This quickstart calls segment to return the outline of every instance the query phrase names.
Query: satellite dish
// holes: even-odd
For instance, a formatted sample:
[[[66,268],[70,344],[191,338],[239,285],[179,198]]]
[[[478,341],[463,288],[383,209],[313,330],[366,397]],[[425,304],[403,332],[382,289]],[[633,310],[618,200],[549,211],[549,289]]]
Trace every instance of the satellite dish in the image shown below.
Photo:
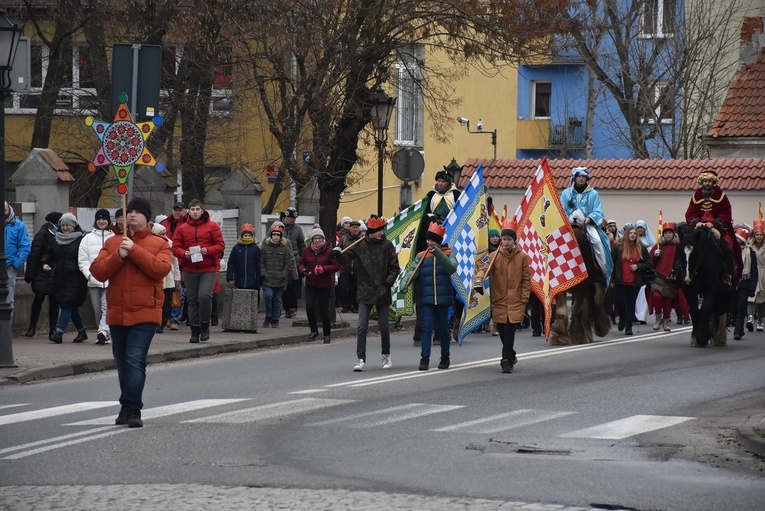
[[[400,179],[404,181],[416,181],[423,173],[425,164],[424,159],[420,151],[414,148],[406,147],[397,151],[392,160],[392,168],[395,175]]]

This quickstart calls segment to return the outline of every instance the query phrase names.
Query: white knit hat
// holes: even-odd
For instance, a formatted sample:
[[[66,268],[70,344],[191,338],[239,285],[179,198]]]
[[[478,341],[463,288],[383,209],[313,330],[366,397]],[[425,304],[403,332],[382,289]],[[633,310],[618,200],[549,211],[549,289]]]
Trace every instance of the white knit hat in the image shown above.
[[[341,220],[341,225],[347,223],[345,222],[350,223],[352,220],[352,218],[348,216],[343,216]]]
[[[314,236],[321,236],[322,238],[326,238],[324,233],[323,231],[318,224],[314,224],[314,226],[312,230],[310,236],[312,240]]]
[[[74,214],[69,212],[65,212],[61,217],[58,223],[59,226],[66,225],[70,225],[73,227],[77,227],[77,220]]]

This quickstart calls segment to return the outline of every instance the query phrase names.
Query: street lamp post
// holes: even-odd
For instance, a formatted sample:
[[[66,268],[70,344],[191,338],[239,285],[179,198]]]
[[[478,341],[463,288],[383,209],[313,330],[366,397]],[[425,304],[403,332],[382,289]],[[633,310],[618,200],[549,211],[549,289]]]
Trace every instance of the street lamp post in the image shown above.
[[[492,136],[491,142],[493,146],[493,152],[494,160],[498,159],[497,158],[497,129],[490,131],[484,131],[483,126],[482,119],[479,119],[477,123],[477,131],[470,131],[470,123],[469,119],[462,117],[457,117],[457,121],[459,122],[461,126],[466,126],[468,133],[473,134],[488,134]]]
[[[21,34],[21,29],[7,18],[4,10],[0,8],[0,106],[2,110],[0,114],[0,204],[5,203],[5,185],[7,178],[5,171],[5,100],[9,97],[11,88],[10,72],[13,66],[15,56]],[[11,318],[12,310],[9,300],[9,292],[8,277],[6,267],[7,263],[5,252],[5,223],[3,218],[0,222],[0,280],[0,367],[15,367],[15,363],[12,350],[11,325]]]
[[[388,97],[382,90],[378,90],[375,95],[374,102],[371,111],[372,122],[375,132],[375,143],[378,150],[378,216],[383,216],[383,164],[384,148],[386,147],[388,134],[387,133],[391,117],[396,101],[395,97]]]

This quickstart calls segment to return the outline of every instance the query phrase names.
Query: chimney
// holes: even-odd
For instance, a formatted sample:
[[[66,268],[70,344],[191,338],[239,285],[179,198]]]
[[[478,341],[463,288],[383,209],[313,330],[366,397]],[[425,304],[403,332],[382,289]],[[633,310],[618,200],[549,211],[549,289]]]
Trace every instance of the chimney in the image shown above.
[[[761,17],[747,17],[742,21],[741,35],[740,58],[741,64],[750,65],[757,63],[765,45],[765,18]]]

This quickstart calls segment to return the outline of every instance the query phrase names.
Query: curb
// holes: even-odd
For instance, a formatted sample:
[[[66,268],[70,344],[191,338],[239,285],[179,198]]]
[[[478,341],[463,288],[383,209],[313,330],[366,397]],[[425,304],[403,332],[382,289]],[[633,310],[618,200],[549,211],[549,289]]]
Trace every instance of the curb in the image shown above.
[[[257,339],[244,341],[234,341],[218,344],[201,343],[192,347],[161,352],[149,353],[147,357],[147,365],[222,354],[254,350],[273,346],[317,341],[308,341],[306,332],[274,338]],[[91,360],[68,364],[31,369],[14,374],[0,380],[0,385],[23,384],[48,379],[92,373],[115,369],[114,359],[107,359]],[[350,326],[345,328],[336,329],[332,331],[333,336],[342,337],[356,334],[356,327]],[[368,326],[368,332],[378,332],[379,328],[376,322]],[[414,325],[415,319],[401,321],[405,326]]]
[[[765,416],[758,414],[750,417],[745,424],[735,429],[734,439],[740,443],[744,448],[755,453],[761,457],[765,457]]]

